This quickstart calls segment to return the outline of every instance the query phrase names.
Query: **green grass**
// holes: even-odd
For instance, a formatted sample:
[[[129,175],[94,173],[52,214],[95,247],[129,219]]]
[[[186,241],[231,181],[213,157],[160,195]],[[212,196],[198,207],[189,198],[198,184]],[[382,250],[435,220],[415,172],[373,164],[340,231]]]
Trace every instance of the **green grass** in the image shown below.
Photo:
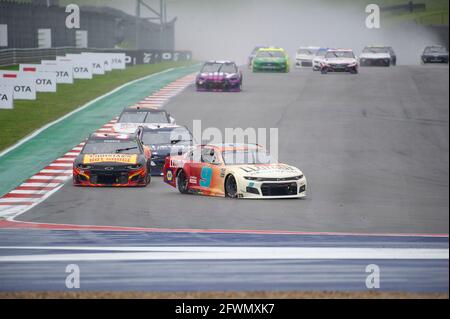
[[[0,110],[0,151],[10,146],[39,128],[59,118],[92,100],[128,82],[169,68],[190,65],[194,62],[165,62],[165,63],[150,65],[144,65],[129,67],[125,70],[115,70],[104,75],[96,76],[91,80],[76,80],[74,84],[58,84],[57,93],[37,93],[37,100],[33,101],[18,100],[14,101],[14,110]],[[16,69],[16,67],[8,67],[8,69]]]

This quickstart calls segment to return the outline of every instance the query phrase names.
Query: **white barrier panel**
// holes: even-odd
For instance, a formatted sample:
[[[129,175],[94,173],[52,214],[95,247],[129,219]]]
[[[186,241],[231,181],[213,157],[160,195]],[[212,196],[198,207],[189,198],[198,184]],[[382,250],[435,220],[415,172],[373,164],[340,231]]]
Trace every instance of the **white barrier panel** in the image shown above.
[[[126,54],[124,53],[101,53],[111,57],[111,68],[114,69],[119,69],[121,70],[126,69]]]
[[[74,82],[72,64],[70,63],[59,62],[54,60],[42,60],[41,63],[41,70],[47,72],[56,72],[56,82],[59,84],[73,84]]]
[[[94,57],[100,61],[103,61],[103,65],[105,73],[106,72],[108,72],[112,70],[111,63],[112,65],[112,61],[111,57],[102,53],[83,52],[82,51],[81,55],[90,57],[90,56]]]
[[[20,64],[20,71],[26,73],[31,73],[35,75],[36,85],[36,92],[56,92],[57,90],[56,72],[43,72],[41,65],[31,64]]]
[[[14,99],[27,100],[36,100],[36,91],[35,76],[32,74],[20,72],[12,71],[0,71],[0,85],[13,87],[13,95]]]
[[[72,59],[65,57],[57,57],[56,61],[60,62],[64,62],[71,63],[72,65],[73,75],[74,79],[91,79],[93,78],[92,67],[91,63],[88,61],[83,60],[79,59]]]
[[[0,86],[0,109],[13,109],[13,87],[9,86]]]
[[[100,59],[96,56],[89,56],[77,54],[66,54],[66,57],[71,59],[85,61],[91,63],[92,67],[92,73],[95,75],[104,75],[105,73],[104,64],[102,59]]]

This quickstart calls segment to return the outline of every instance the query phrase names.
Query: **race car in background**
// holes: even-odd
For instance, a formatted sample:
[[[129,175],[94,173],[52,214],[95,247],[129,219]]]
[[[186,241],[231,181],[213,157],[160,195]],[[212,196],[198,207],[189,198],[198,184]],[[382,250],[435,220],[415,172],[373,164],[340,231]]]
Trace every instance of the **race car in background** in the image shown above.
[[[253,50],[249,56],[248,61],[248,68],[251,68],[252,66],[253,59],[255,58],[257,53],[259,49],[266,48],[269,46],[256,46]]]
[[[321,62],[324,60],[325,56],[329,49],[330,48],[320,48],[316,53],[314,57],[313,58],[312,63],[313,71],[319,71]]]
[[[186,126],[172,125],[161,128],[142,127],[138,130],[137,134],[142,143],[151,150],[151,174],[155,176],[162,175],[166,157],[171,156],[182,155],[188,150],[192,148],[193,142],[193,136]]]
[[[391,53],[394,49],[384,46],[366,46],[363,50],[359,58],[359,62],[360,66],[384,66],[388,67],[392,65],[395,65],[396,61],[396,57],[394,54],[394,59]]]
[[[182,156],[173,156],[167,157],[164,167],[164,182],[176,188],[183,194],[196,194],[234,198],[264,199],[277,198],[300,198],[306,196],[307,184],[306,178],[298,168],[284,164],[273,162],[265,149],[260,146],[251,144],[221,144],[217,145],[207,145],[197,146]]]
[[[353,50],[349,49],[334,49],[332,50],[328,50],[321,64],[320,70],[322,74],[326,74],[329,72],[348,72],[354,74],[358,74],[358,62]]]
[[[296,55],[296,61],[295,65],[297,68],[304,67],[312,67],[313,65],[313,59],[316,54],[320,48],[321,47],[316,47],[310,46],[308,47],[301,47],[297,50]]]
[[[242,73],[234,62],[230,61],[206,61],[204,64],[200,72],[196,78],[196,87],[198,91],[228,91],[237,92],[241,91],[243,79]]]
[[[119,134],[111,133],[107,134],[93,133],[87,140],[80,153],[73,163],[73,185],[78,186],[147,186],[151,180],[151,153],[150,149],[144,146],[135,134]]]
[[[271,47],[267,48],[259,49],[256,56],[253,60],[252,67],[253,72],[267,71],[278,72],[289,72],[290,68],[289,56],[284,49]]]
[[[175,119],[171,117],[167,111],[163,109],[152,108],[136,106],[125,107],[120,115],[116,124],[114,124],[113,129],[114,132],[119,133],[131,134],[135,133],[138,128],[142,126],[150,126],[154,127],[157,126],[162,127],[170,125],[175,124]]]
[[[448,49],[444,46],[440,46],[434,45],[436,46],[429,46],[425,48],[422,54],[421,58],[421,62],[425,64],[428,63],[449,63],[449,54]]]

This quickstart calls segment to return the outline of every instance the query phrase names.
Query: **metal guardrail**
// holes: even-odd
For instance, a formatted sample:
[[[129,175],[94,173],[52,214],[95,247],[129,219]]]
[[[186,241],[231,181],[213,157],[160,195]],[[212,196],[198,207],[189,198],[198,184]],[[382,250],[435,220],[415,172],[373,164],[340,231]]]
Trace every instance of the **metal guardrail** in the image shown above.
[[[64,47],[58,47],[60,48],[41,49],[37,48],[23,49],[6,49],[0,50],[0,66],[6,66],[30,63],[38,63],[42,60],[52,60],[59,56],[72,53],[91,52],[110,52],[125,53],[129,59],[128,65],[141,64],[149,64],[158,63],[164,61],[182,61],[191,60],[193,54],[189,51],[156,50],[130,50],[122,49],[100,48],[88,48]]]
[[[383,7],[382,6],[381,11],[386,12],[397,12],[401,11],[406,12],[423,11],[426,10],[426,4],[424,3],[415,3],[411,0],[410,2],[403,5],[395,5]]]

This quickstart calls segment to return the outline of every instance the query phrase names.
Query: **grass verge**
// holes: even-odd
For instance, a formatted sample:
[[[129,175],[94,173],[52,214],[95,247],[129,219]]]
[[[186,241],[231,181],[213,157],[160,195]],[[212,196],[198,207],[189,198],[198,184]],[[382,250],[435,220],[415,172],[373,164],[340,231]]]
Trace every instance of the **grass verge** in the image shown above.
[[[164,63],[149,65],[142,65],[129,67],[125,70],[115,70],[104,75],[96,76],[91,80],[76,80],[74,84],[58,84],[58,88],[56,93],[37,93],[37,100],[33,101],[18,100],[14,101],[14,110],[0,110],[0,151],[5,149],[39,128],[59,118],[92,100],[126,83],[139,78],[171,68],[190,65],[194,62],[166,62]]]

